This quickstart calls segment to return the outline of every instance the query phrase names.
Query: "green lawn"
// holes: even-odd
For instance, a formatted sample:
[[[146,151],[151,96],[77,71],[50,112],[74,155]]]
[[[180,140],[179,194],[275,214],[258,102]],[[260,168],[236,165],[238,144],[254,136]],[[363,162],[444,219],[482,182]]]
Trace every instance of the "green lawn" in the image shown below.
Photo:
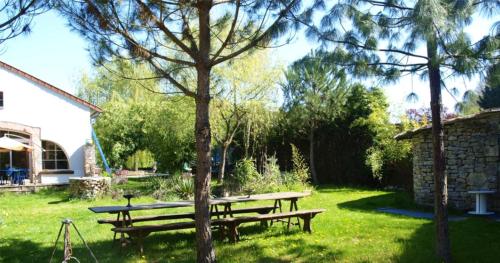
[[[334,261],[349,262],[431,262],[435,261],[433,246],[434,227],[431,221],[378,213],[373,210],[378,207],[391,207],[410,208],[414,207],[409,196],[405,193],[330,187],[321,187],[310,197],[299,201],[299,208],[326,208],[328,212],[318,215],[313,221],[313,234],[308,234],[295,229],[288,232],[280,223],[267,228],[252,224],[241,227],[242,239],[237,245],[219,241],[215,232],[215,248],[219,262],[330,262]],[[96,255],[100,262],[195,262],[194,232],[189,230],[173,232],[156,233],[146,238],[144,258],[139,255],[135,246],[121,251],[119,246],[112,247],[110,225],[97,225],[96,220],[105,216],[92,213],[86,208],[97,205],[125,204],[126,200],[113,200],[109,198],[93,201],[69,200],[65,191],[46,191],[33,194],[6,194],[0,196],[0,262],[47,262],[62,218],[72,218]],[[485,219],[475,218],[464,221],[451,223],[451,235],[454,261],[459,262],[498,262],[498,253],[500,249],[500,223]],[[74,246],[74,255],[84,262],[91,262],[75,233],[71,233]],[[152,198],[142,197],[132,202],[153,202]]]

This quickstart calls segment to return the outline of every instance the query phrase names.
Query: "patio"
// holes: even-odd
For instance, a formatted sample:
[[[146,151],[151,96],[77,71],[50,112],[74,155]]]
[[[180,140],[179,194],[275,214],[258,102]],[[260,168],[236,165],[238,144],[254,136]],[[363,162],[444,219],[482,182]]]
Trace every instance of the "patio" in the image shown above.
[[[30,168],[31,152],[33,148],[29,145],[30,141],[29,137],[23,134],[10,132],[3,132],[3,136],[0,139],[0,185],[4,186],[7,185],[23,185],[29,182],[31,177],[30,174],[31,169]]]

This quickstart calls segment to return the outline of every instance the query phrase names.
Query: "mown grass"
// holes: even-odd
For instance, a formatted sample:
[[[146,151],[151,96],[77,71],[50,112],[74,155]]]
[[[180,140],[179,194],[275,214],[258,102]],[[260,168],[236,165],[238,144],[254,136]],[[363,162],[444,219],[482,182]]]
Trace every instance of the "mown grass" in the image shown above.
[[[219,262],[433,262],[437,261],[434,255],[434,226],[430,220],[416,219],[376,212],[374,208],[383,207],[415,208],[408,194],[400,192],[390,192],[361,189],[324,186],[317,189],[312,196],[299,201],[299,208],[326,208],[328,212],[318,215],[313,221],[313,234],[308,234],[295,229],[288,231],[280,224],[265,228],[252,224],[241,227],[242,240],[237,245],[218,240],[218,233],[214,232],[216,253]],[[193,230],[187,230],[153,234],[146,239],[144,256],[140,256],[135,245],[124,249],[111,245],[112,234],[109,225],[97,225],[96,219],[110,216],[90,212],[87,207],[101,205],[124,204],[125,200],[114,200],[107,198],[93,201],[69,200],[65,191],[43,191],[35,194],[5,194],[0,196],[0,262],[47,262],[62,219],[68,217],[73,219],[100,262],[194,262],[196,256]],[[454,262],[498,262],[498,251],[500,251],[500,223],[481,218],[473,218],[463,221],[450,223]],[[74,254],[82,262],[91,262],[87,252],[77,237],[76,233],[72,233]],[[155,202],[152,198],[146,196],[132,202],[142,203]],[[60,242],[57,256],[59,262],[62,252]],[[153,215],[163,211],[157,210],[145,212]],[[175,210],[162,210],[167,213]]]

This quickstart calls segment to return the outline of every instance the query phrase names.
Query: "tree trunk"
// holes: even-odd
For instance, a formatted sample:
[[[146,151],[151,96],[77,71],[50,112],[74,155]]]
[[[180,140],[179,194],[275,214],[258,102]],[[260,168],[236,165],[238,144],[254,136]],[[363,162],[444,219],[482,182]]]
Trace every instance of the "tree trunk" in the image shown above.
[[[224,179],[225,170],[227,151],[230,145],[227,143],[223,143],[222,148],[221,158],[221,162],[219,168],[219,174],[218,179],[219,183],[222,183]]]
[[[250,137],[250,133],[251,127],[249,119],[246,123],[246,132],[244,134],[244,138],[245,158],[248,158],[249,152]]]
[[[210,87],[210,61],[209,57],[210,47],[210,19],[209,14],[211,6],[211,1],[201,1],[198,3],[199,29],[199,58],[197,62],[197,84],[196,107],[195,135],[196,139],[197,165],[195,183],[195,221],[197,252],[197,262],[216,262],[215,253],[212,244],[212,236],[209,209],[209,203],[211,171],[211,154],[210,150],[211,144],[211,135],[209,119]]]
[[[433,153],[433,171],[434,177],[435,197],[434,210],[435,208],[436,242],[436,248],[438,257],[445,262],[451,262],[451,257],[448,224],[448,214],[447,207],[448,203],[447,184],[447,177],[445,173],[444,131],[444,129],[441,118],[442,106],[441,83],[440,70],[437,53],[437,46],[435,38],[427,41],[427,52],[429,59],[428,68],[428,72],[430,84],[432,121]]]
[[[315,139],[314,134],[315,130],[313,125],[312,124],[310,128],[309,139],[309,158],[311,174],[312,180],[314,184],[317,184],[318,182],[315,165],[314,151]]]

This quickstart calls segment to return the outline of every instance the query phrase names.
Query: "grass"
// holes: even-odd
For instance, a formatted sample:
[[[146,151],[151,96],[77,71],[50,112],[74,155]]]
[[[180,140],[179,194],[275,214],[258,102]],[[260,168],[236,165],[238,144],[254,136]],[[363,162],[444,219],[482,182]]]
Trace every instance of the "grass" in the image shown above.
[[[299,201],[299,208],[326,208],[328,212],[318,215],[313,221],[313,234],[308,234],[295,229],[287,231],[280,223],[266,229],[254,224],[245,225],[241,228],[242,240],[235,245],[218,240],[218,234],[214,232],[216,253],[219,262],[432,262],[436,262],[434,255],[434,227],[432,221],[374,212],[377,207],[416,208],[408,194],[400,192],[389,192],[364,189],[330,187],[324,186],[317,189],[312,196]],[[49,258],[62,219],[67,217],[72,218],[100,262],[194,262],[196,256],[193,230],[188,230],[153,234],[146,239],[144,257],[139,256],[135,245],[121,251],[119,246],[112,247],[110,225],[97,225],[96,219],[110,216],[90,212],[87,207],[101,205],[124,204],[125,200],[114,200],[108,198],[92,201],[68,200],[66,191],[43,191],[35,194],[5,194],[0,196],[0,262],[47,262]],[[498,251],[500,251],[500,223],[481,218],[471,218],[464,221],[450,223],[453,255],[455,262],[498,262]],[[88,254],[74,232],[72,236],[74,254],[82,262],[91,262]],[[146,196],[132,202],[141,203],[154,202],[152,198]],[[60,242],[58,251],[59,261],[62,253]],[[148,211],[153,214],[161,211]]]

